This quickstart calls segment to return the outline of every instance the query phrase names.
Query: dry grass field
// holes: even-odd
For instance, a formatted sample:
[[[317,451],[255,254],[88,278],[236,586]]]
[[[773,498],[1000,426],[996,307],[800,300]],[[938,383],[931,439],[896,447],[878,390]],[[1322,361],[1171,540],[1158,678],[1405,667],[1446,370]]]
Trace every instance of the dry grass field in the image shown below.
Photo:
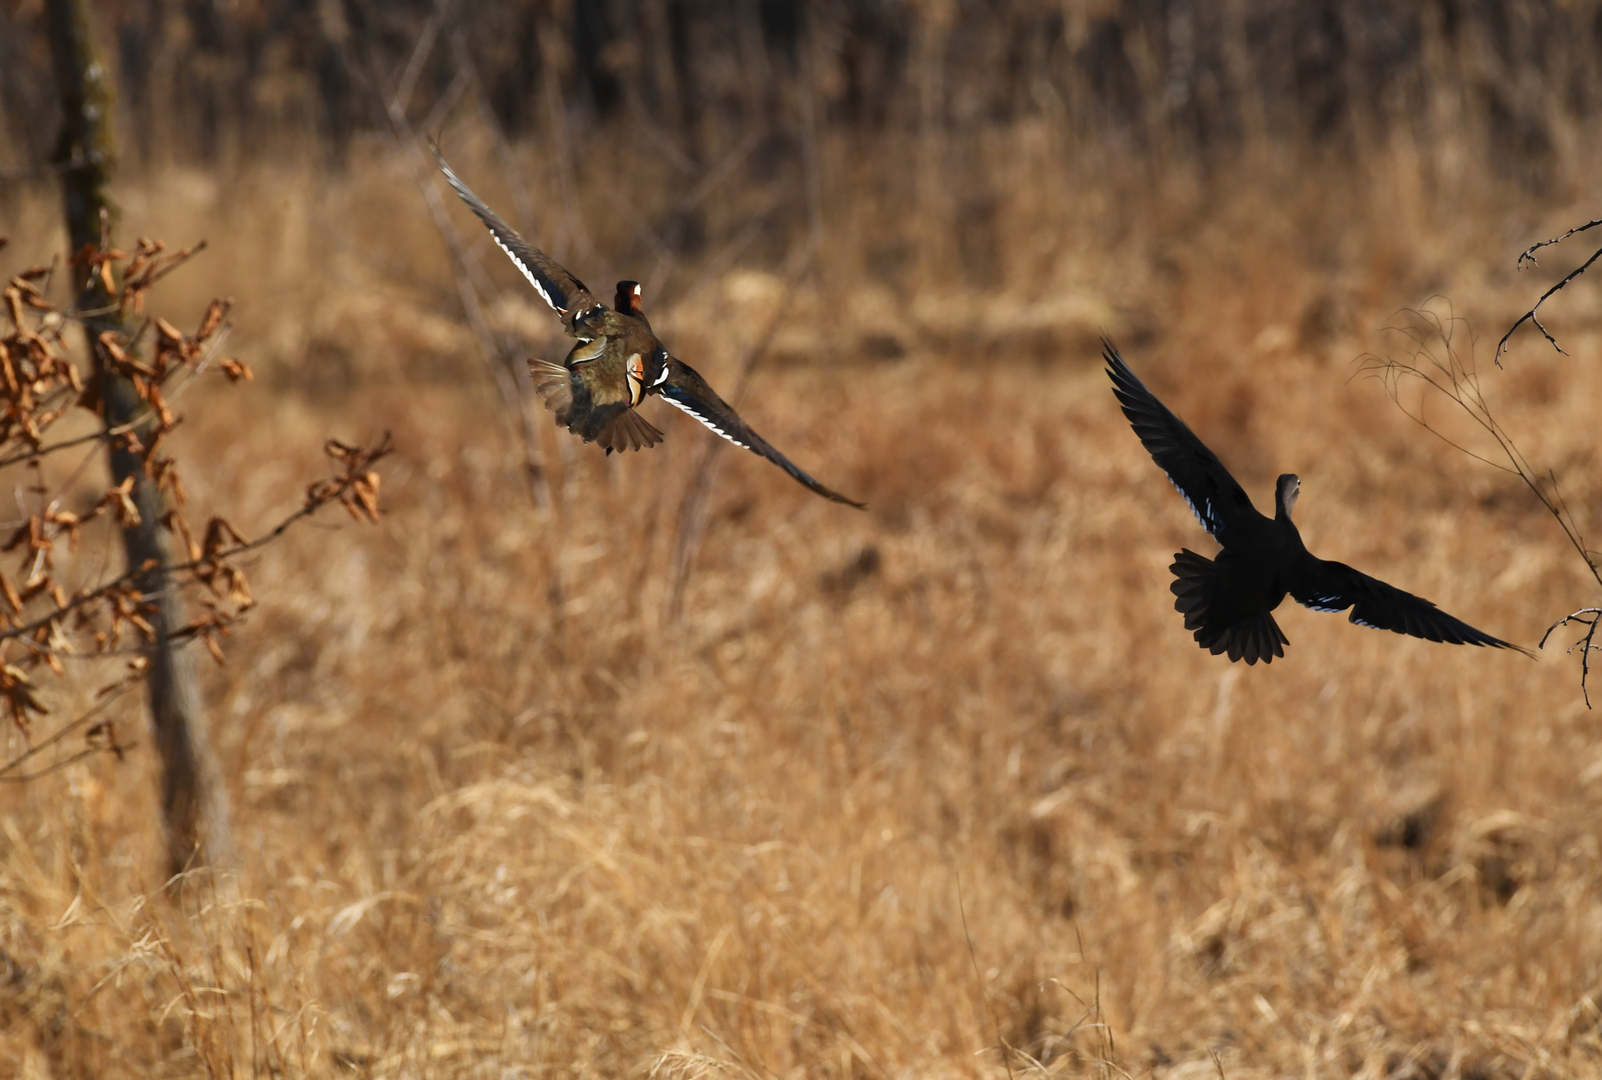
[[[1359,368],[1362,354],[1407,356],[1399,308],[1454,310],[1500,419],[1537,466],[1554,468],[1582,525],[1602,534],[1596,407],[1602,400],[1602,288],[1584,280],[1549,308],[1568,357],[1523,334],[1501,372],[1489,347],[1568,255],[1516,276],[1512,258],[1529,242],[1596,215],[1595,187],[1577,179],[1537,199],[1467,179],[1443,205],[1403,152],[1357,168],[1287,167],[1196,181],[1035,183],[1001,200],[1002,262],[991,284],[929,266],[884,279],[861,239],[894,204],[835,196],[824,205],[824,245],[741,403],[753,426],[825,482],[870,503],[867,514],[823,502],[744,452],[719,457],[706,531],[675,619],[670,595],[681,501],[710,436],[686,418],[648,406],[667,443],[611,459],[540,423],[554,502],[533,506],[518,444],[460,317],[446,256],[397,155],[372,142],[339,174],[285,160],[219,172],[153,165],[122,185],[127,230],[212,248],[162,289],[160,304],[187,317],[215,293],[238,301],[231,348],[259,371],[255,389],[208,389],[178,433],[192,498],[251,533],[295,505],[324,438],[394,433],[380,529],[306,527],[250,566],[260,605],[205,678],[213,739],[233,807],[234,865],[164,895],[148,745],[0,793],[0,1076],[735,1076],[1538,1077],[1602,1073],[1602,715],[1582,704],[1576,659],[1430,645],[1287,606],[1285,659],[1249,669],[1197,650],[1172,608],[1167,564],[1179,548],[1214,549],[1121,418],[1096,357],[1102,330],[1266,506],[1279,471],[1302,476],[1298,521],[1309,546],[1425,596],[1486,631],[1533,646],[1551,620],[1596,598],[1580,560],[1523,487],[1413,426]],[[782,278],[734,263],[650,309],[668,344],[723,387],[785,290]],[[55,193],[42,184],[7,196],[0,273],[60,252]],[[592,235],[563,256],[596,287],[632,271],[615,216],[599,196],[577,208]],[[474,231],[486,273],[506,289],[490,319],[557,352],[554,320]],[[511,205],[489,148],[462,137],[456,163],[493,203]],[[849,191],[850,147],[825,146],[834,192]]]

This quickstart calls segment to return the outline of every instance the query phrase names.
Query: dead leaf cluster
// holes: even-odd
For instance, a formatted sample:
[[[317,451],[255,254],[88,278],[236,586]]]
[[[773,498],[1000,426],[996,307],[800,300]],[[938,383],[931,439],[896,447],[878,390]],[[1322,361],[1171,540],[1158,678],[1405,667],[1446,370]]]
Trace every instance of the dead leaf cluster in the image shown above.
[[[371,448],[330,440],[326,450],[339,466],[334,475],[309,485],[305,502],[253,541],[222,516],[212,515],[199,531],[184,516],[189,500],[169,435],[184,422],[173,403],[196,378],[213,371],[235,384],[253,380],[251,368],[238,358],[212,359],[230,331],[231,299],[212,299],[190,333],[148,307],[151,288],[205,247],[204,242],[170,253],[162,241],[140,238],[130,254],[103,244],[79,250],[70,263],[94,276],[112,299],[106,312],[86,312],[51,300],[54,265],[36,265],[12,276],[3,290],[6,326],[0,340],[0,468],[23,469],[15,488],[20,517],[1,533],[0,552],[16,561],[0,573],[0,697],[10,721],[35,753],[33,718],[51,713],[49,700],[98,671],[92,664],[69,669],[64,660],[88,661],[145,650],[155,639],[154,596],[147,593],[148,566],[130,567],[108,578],[104,556],[88,571],[82,564],[87,534],[108,545],[115,531],[138,527],[152,508],[141,509],[133,476],[86,496],[83,479],[104,449],[134,454],[166,502],[159,520],[182,545],[182,562],[166,569],[179,589],[200,591],[200,612],[172,636],[201,643],[219,664],[225,660],[221,642],[256,603],[239,557],[269,542],[328,503],[339,502],[359,521],[377,521],[379,476],[372,466],[390,450],[387,436]],[[113,376],[128,380],[144,409],[133,421],[109,428],[103,420],[105,386]],[[104,718],[83,730],[84,746],[120,754],[127,746],[114,735],[115,720]],[[94,693],[101,698],[143,678],[146,665],[129,666]],[[70,473],[55,478],[48,467],[52,456],[75,447],[85,455]],[[75,361],[67,329],[79,323],[92,326],[87,356]],[[53,437],[53,431],[86,412],[98,418],[90,432]],[[20,757],[0,766],[0,779],[14,779]],[[111,313],[123,317],[109,329],[92,318]],[[65,684],[44,692],[40,671]]]

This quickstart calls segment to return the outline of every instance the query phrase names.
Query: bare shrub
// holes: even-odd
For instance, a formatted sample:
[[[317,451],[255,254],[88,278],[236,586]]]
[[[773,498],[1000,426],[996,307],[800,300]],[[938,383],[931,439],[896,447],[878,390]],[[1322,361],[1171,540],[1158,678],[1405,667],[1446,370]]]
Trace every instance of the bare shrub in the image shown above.
[[[1602,553],[1590,547],[1559,483],[1557,473],[1552,468],[1540,469],[1530,462],[1507,429],[1494,417],[1479,374],[1473,367],[1471,338],[1467,357],[1453,340],[1467,330],[1465,320],[1429,309],[1408,311],[1405,324],[1389,328],[1410,343],[1411,355],[1403,360],[1371,358],[1364,367],[1382,381],[1393,400],[1416,423],[1466,454],[1498,470],[1516,476],[1554,520],[1596,584],[1602,586]],[[1422,384],[1422,389],[1447,402],[1491,440],[1492,447],[1485,454],[1453,440],[1425,415],[1423,401],[1416,407],[1403,402],[1402,391],[1407,384]],[[1524,322],[1531,322],[1560,355],[1565,350],[1538,317],[1543,304],[1586,272],[1602,255],[1601,247],[1546,290],[1532,306],[1521,315],[1498,341],[1492,358],[1499,369],[1513,335]],[[1585,629],[1567,652],[1580,652],[1582,697],[1590,708],[1588,685],[1590,652],[1602,649],[1594,640],[1602,620],[1602,607],[1582,607],[1550,624],[1538,645],[1543,648],[1555,631],[1576,623]],[[1535,252],[1602,224],[1598,218],[1529,247],[1517,257],[1518,269],[1536,265]]]

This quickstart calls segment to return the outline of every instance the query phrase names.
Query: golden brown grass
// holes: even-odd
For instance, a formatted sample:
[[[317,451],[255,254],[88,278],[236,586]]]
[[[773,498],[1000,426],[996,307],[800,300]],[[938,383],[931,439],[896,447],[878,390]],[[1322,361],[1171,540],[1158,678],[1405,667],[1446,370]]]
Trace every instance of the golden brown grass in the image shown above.
[[[171,304],[227,291],[239,302],[234,348],[264,374],[249,425],[210,405],[185,427],[193,497],[248,529],[296,501],[322,436],[396,432],[381,531],[304,532],[265,553],[251,574],[262,603],[207,681],[214,735],[234,804],[239,866],[168,901],[160,891],[150,755],[99,761],[0,796],[0,1076],[992,1076],[1013,1074],[1208,1076],[1580,1076],[1600,1069],[1602,721],[1580,703],[1575,663],[1419,643],[1289,607],[1285,660],[1249,670],[1198,651],[1171,607],[1166,565],[1178,547],[1212,548],[1120,417],[1094,355],[1097,330],[1114,331],[1134,368],[1218,450],[1261,506],[1279,470],[1302,475],[1301,527],[1311,546],[1422,594],[1486,630],[1532,645],[1551,619],[1590,598],[1579,562],[1519,487],[1418,432],[1351,363],[1401,346],[1378,331],[1399,307],[1445,292],[1482,333],[1497,333],[1534,288],[1509,272],[1515,250],[1581,211],[1521,207],[1470,225],[1407,193],[1404,162],[1360,198],[1347,183],[1154,202],[1134,216],[1104,187],[1044,239],[1021,211],[1005,291],[938,275],[886,288],[859,269],[807,288],[742,408],[755,427],[823,480],[872,504],[864,515],[816,499],[749,454],[726,454],[681,621],[666,618],[678,502],[708,436],[674,415],[659,449],[609,460],[542,427],[559,503],[547,516],[532,509],[513,440],[453,312],[445,261],[401,171],[379,155],[342,180],[262,166],[227,180],[163,172],[128,188],[129,228],[174,239],[211,237],[206,273],[171,283]],[[1527,341],[1486,385],[1533,460],[1558,468],[1573,505],[1594,508],[1602,343],[1594,283],[1552,309],[1571,359]],[[656,319],[675,349],[725,386],[736,354],[775,301],[772,277],[728,272]],[[50,250],[52,204],[42,196],[6,225],[16,254]],[[832,204],[829,243],[842,261],[871,207]],[[495,310],[500,325],[551,334],[529,296]]]

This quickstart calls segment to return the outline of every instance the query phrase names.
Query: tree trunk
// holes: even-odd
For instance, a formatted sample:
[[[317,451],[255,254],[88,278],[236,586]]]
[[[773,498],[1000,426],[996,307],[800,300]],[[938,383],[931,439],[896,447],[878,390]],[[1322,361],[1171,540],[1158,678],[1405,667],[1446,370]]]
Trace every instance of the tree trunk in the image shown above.
[[[228,806],[211,761],[192,658],[168,635],[185,624],[182,601],[165,570],[171,561],[162,523],[167,510],[162,492],[146,474],[143,459],[118,440],[111,443],[109,466],[115,483],[134,477],[132,497],[140,516],[139,524],[122,529],[129,568],[150,567],[136,582],[143,594],[156,600],[150,619],[156,638],[145,647],[149,663],[147,681],[153,733],[162,768],[162,811],[169,871],[174,875],[222,857],[228,847]],[[103,214],[108,224],[116,222],[108,189],[116,158],[110,114],[114,103],[110,75],[93,46],[87,0],[46,0],[46,15],[53,65],[64,112],[63,127],[57,149],[71,251],[101,244]],[[109,330],[125,336],[128,329],[98,275],[77,267],[75,281],[91,351],[99,333]],[[126,426],[148,410],[129,377],[99,369],[103,419],[107,428]],[[147,416],[132,428],[143,443],[149,440],[155,418]]]

